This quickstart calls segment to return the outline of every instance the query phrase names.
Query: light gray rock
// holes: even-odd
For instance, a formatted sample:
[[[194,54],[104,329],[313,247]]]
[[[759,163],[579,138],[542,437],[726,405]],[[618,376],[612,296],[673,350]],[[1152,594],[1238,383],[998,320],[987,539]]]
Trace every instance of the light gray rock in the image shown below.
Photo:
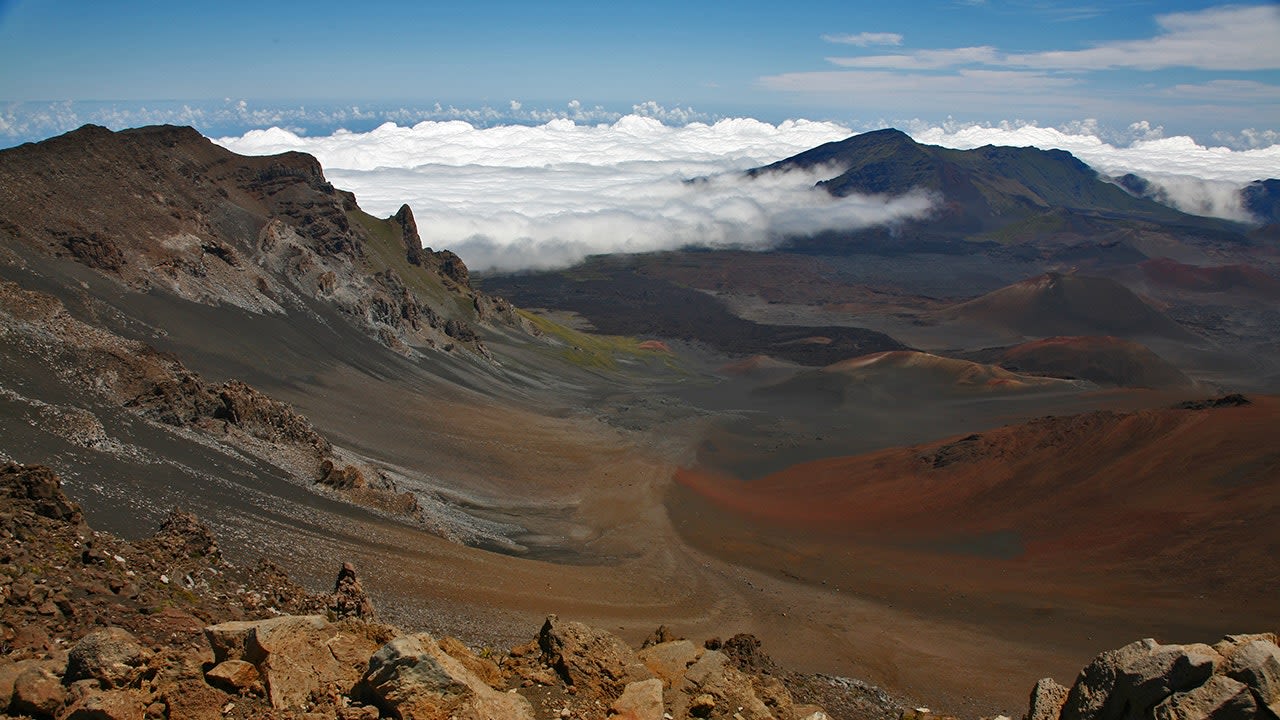
[[[1252,720],[1258,716],[1258,707],[1248,687],[1244,683],[1216,674],[1204,684],[1187,692],[1177,693],[1166,699],[1153,709],[1154,720]]]
[[[408,720],[412,718],[456,718],[460,720],[534,720],[533,709],[527,700],[518,694],[497,691],[440,648],[438,643],[427,633],[397,637],[379,649],[371,658],[361,686],[375,704],[393,717]]]
[[[1208,645],[1162,645],[1151,639],[1145,639],[1101,654],[1085,667],[1070,690],[1060,716],[1061,720],[1125,720],[1132,717],[1141,717],[1159,703],[1174,693],[1191,689],[1203,684],[1213,674],[1215,666],[1223,662],[1221,656]]]
[[[1265,706],[1280,717],[1280,647],[1270,640],[1259,638],[1238,645],[1231,654],[1223,668],[1224,674],[1249,686]]]

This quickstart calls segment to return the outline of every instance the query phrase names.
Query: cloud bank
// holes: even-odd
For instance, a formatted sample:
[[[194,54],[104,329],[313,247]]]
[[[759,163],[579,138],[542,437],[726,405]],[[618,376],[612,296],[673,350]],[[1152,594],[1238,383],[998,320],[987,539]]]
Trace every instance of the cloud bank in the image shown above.
[[[797,120],[774,124],[743,118],[673,126],[634,113],[610,123],[580,124],[562,117],[538,126],[505,125],[483,128],[461,121],[427,121],[408,127],[387,123],[368,132],[340,131],[312,138],[274,127],[216,141],[243,154],[268,154],[296,150],[317,155],[334,185],[353,191],[367,211],[386,217],[406,202],[413,207],[425,244],[456,251],[475,269],[512,270],[566,266],[592,253],[641,252],[690,246],[768,248],[784,236],[891,223],[928,214],[936,199],[926,196],[833,198],[812,189],[815,182],[838,174],[838,168],[747,179],[738,173],[855,133],[837,123]],[[1161,128],[1137,122],[1115,138],[1088,121],[1061,128],[1022,124],[977,125],[912,123],[906,129],[919,142],[963,149],[990,144],[1064,149],[1110,177],[1132,172],[1154,183],[1167,201],[1187,211],[1244,220],[1236,191],[1253,180],[1274,176],[1280,168],[1280,144],[1242,150],[1201,145],[1186,137],[1164,137]]]
[[[633,114],[611,124],[579,125],[563,118],[535,127],[511,125],[480,129],[463,122],[424,122],[408,128],[387,124],[367,133],[340,132],[310,139],[276,127],[217,141],[238,153],[261,154],[298,150],[317,155],[334,185],[354,191],[365,210],[385,217],[406,202],[412,206],[425,244],[456,251],[472,268],[506,270],[567,266],[593,253],[642,252],[689,246],[767,248],[786,236],[890,223],[928,213],[934,204],[928,196],[834,198],[812,186],[837,171],[792,173],[749,179],[738,173],[849,135],[849,129],[830,123],[792,121],[774,125],[746,118],[673,127]]]

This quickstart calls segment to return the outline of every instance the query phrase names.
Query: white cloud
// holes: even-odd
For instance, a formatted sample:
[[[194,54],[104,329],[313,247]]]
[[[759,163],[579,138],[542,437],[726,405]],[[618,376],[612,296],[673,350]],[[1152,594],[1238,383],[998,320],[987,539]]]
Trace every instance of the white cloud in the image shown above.
[[[765,248],[784,236],[889,223],[929,212],[934,202],[927,196],[834,198],[812,186],[837,173],[833,170],[744,178],[740,172],[849,135],[849,129],[830,123],[790,121],[775,125],[744,118],[672,128],[652,118],[630,115],[608,125],[580,125],[562,118],[537,127],[511,125],[482,129],[460,122],[424,122],[409,128],[386,124],[366,133],[337,132],[330,136],[307,138],[276,128],[217,141],[237,152],[256,155],[296,149],[317,155],[334,185],[354,191],[365,210],[386,217],[407,201],[412,207],[426,245],[454,250],[474,269],[512,269],[565,266],[593,253],[649,251],[687,246]]]
[[[1191,214],[1223,218],[1248,223],[1256,222],[1251,213],[1243,207],[1239,183],[1219,180],[1210,180],[1182,175],[1174,175],[1159,173],[1149,173],[1143,177],[1151,186],[1148,197]]]
[[[317,155],[334,185],[354,191],[365,210],[385,217],[407,202],[413,207],[426,245],[455,250],[473,267],[509,269],[565,266],[591,253],[647,251],[687,246],[767,248],[784,235],[889,223],[929,212],[935,199],[926,196],[833,198],[811,189],[814,182],[836,175],[836,168],[744,180],[738,173],[855,133],[840,124],[797,120],[776,125],[743,118],[673,127],[648,116],[630,115],[608,124],[579,124],[561,117],[539,126],[502,125],[482,129],[461,121],[419,123],[409,128],[387,123],[369,132],[306,137],[274,127],[216,141],[238,152],[255,155],[297,150]],[[1020,122],[994,125],[909,123],[906,130],[920,142],[964,149],[990,144],[1066,149],[1108,176],[1134,172],[1165,189],[1170,201],[1188,211],[1242,219],[1234,191],[1253,180],[1273,176],[1280,167],[1279,144],[1244,150],[1205,146],[1183,136],[1165,137],[1162,127],[1139,121],[1116,135],[1105,132],[1096,121],[1086,120],[1055,128]],[[1247,131],[1256,143],[1271,132]]]
[[[821,36],[822,40],[829,43],[853,45],[863,47],[875,45],[890,45],[894,46],[901,45],[903,38],[902,34],[885,32],[864,32],[855,34],[825,34]]]

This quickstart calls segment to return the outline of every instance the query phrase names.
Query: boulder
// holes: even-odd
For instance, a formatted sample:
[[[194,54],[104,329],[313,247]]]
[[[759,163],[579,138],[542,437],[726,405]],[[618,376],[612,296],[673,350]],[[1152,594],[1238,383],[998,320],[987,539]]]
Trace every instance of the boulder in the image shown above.
[[[544,662],[555,670],[566,684],[573,686],[576,691],[611,699],[617,697],[628,682],[653,678],[651,672],[640,662],[631,648],[620,639],[610,633],[575,622],[561,622],[553,615],[548,617],[539,634],[539,644]]]
[[[702,651],[688,640],[676,640],[653,645],[641,650],[636,657],[667,687],[678,687],[683,681],[686,670],[699,658]]]
[[[85,635],[68,653],[65,681],[69,683],[86,679],[97,680],[103,688],[122,688],[136,685],[142,677],[151,653],[141,646],[132,634],[118,627],[108,627]]]
[[[153,543],[168,550],[174,557],[204,558],[216,564],[221,560],[221,552],[213,532],[193,514],[175,509],[167,515],[159,530],[152,538]]]
[[[236,621],[208,627],[204,630],[219,664],[228,660],[242,660],[255,666],[263,681],[271,704],[276,708],[291,708],[305,705],[313,693],[327,688],[347,692],[360,679],[367,659],[378,646],[377,637],[382,628],[355,621],[329,623],[323,616],[285,616],[259,621]]]
[[[1204,684],[1187,692],[1176,693],[1163,701],[1155,707],[1152,714],[1155,720],[1251,720],[1258,717],[1258,707],[1248,686],[1238,681],[1216,674]]]
[[[1051,678],[1043,678],[1036,683],[1031,693],[1029,707],[1025,720],[1057,720],[1068,695],[1069,690]]]
[[[612,704],[611,709],[617,720],[663,720],[664,709],[663,698],[663,682],[657,678],[630,683],[626,685],[621,696]]]
[[[1192,689],[1202,684],[1213,674],[1215,665],[1222,662],[1221,656],[1208,645],[1162,645],[1150,638],[1101,654],[1085,667],[1070,690],[1060,716],[1061,720],[1122,720],[1143,715],[1173,693]]]
[[[16,662],[0,661],[0,713],[9,708],[14,695],[15,684],[18,677],[32,668],[43,668],[54,674],[62,673],[63,667],[60,663],[50,660],[25,659]]]
[[[51,718],[56,716],[66,702],[67,694],[59,677],[50,663],[35,663],[25,667],[14,679],[12,698],[9,710],[14,713],[30,715],[36,718]]]
[[[72,705],[68,710],[64,720],[144,720],[149,701],[140,691],[132,689],[92,690]]]
[[[460,720],[534,720],[533,707],[521,695],[496,691],[440,648],[438,643],[427,633],[397,637],[379,649],[369,661],[368,669],[361,682],[361,688],[371,701],[393,718],[430,720],[456,717]]]

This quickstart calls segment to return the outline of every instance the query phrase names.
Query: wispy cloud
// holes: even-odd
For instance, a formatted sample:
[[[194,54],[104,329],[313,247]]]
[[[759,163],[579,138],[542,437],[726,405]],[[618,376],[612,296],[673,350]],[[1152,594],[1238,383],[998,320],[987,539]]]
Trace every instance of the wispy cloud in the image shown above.
[[[853,57],[827,57],[826,61],[841,67],[898,69],[911,70],[948,68],[962,65],[983,64],[989,65],[997,64],[999,57],[997,50],[990,46],[971,47],[937,50],[922,50],[910,53]]]
[[[1151,38],[1106,43],[1082,50],[1063,50],[1006,55],[1001,62],[1006,65],[1061,70],[1097,70],[1117,68],[1148,70],[1177,67],[1240,71],[1280,69],[1280,5],[1268,4],[1257,6],[1224,6],[1196,12],[1175,13],[1156,16],[1156,22],[1162,32]]]
[[[1244,71],[1280,69],[1280,4],[1249,7],[1227,6],[1197,12],[1177,13],[1156,16],[1156,22],[1162,32],[1155,37],[1106,43],[1080,50],[1053,50],[1031,53],[1003,53],[990,46],[919,50],[889,55],[826,58],[829,62],[843,67],[915,69],[935,69],[980,64],[995,66],[1060,71],[1100,70],[1122,68],[1153,70],[1176,67]]]
[[[1280,110],[1280,91],[1271,72],[1280,68],[1280,3],[1257,5],[1226,5],[1193,12],[1166,13],[1155,17],[1156,32],[1148,37],[1105,42],[1080,49],[1053,49],[1036,52],[1010,52],[994,45],[856,52],[824,58],[838,69],[779,73],[758,78],[759,86],[772,90],[806,95],[806,99],[878,112],[921,113],[1035,116],[1048,110],[1060,120],[1072,105],[1093,116],[1108,116],[1115,120],[1155,115],[1158,109],[1199,124],[1209,117],[1242,125],[1272,123]],[[1138,84],[1127,74],[1123,82],[1129,89],[1119,94],[1110,80],[1121,72],[1152,72],[1151,81]],[[1027,9],[1053,16],[1067,6],[1040,2]],[[1153,71],[1198,70],[1190,83],[1186,72],[1176,79]]]
[[[895,72],[887,69],[841,70],[788,73],[761,78],[760,84],[768,89],[829,97],[866,109],[875,98],[890,98],[919,112],[955,113],[984,111],[1007,104],[1010,97],[1016,97],[1018,106],[1025,112],[1053,108],[1067,110],[1079,107],[1079,98],[1068,91],[1081,82],[1078,78],[1035,71],[999,70],[976,68],[963,68],[946,74],[923,72]]]
[[[884,45],[897,46],[902,44],[903,37],[900,33],[880,32],[863,32],[855,34],[825,34],[821,36],[822,40],[829,43],[852,45],[862,47]]]

